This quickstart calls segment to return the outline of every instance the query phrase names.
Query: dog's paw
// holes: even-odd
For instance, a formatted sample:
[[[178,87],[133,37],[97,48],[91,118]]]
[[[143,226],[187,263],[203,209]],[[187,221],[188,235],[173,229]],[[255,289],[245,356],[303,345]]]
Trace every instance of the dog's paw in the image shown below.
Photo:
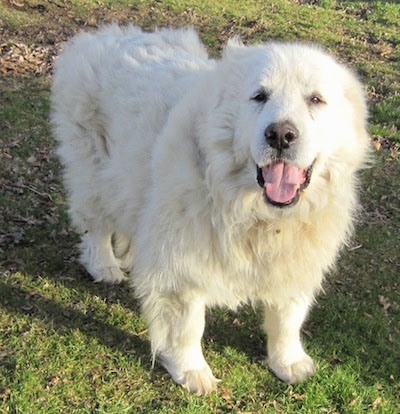
[[[134,262],[133,257],[134,256],[130,253],[128,253],[124,255],[116,258],[119,268],[128,273],[129,273],[132,268],[133,262]]]
[[[186,365],[186,367],[178,366],[172,358],[168,357],[164,354],[158,354],[158,359],[169,373],[175,382],[192,393],[199,395],[205,395],[215,391],[220,380],[215,378],[210,367],[208,365],[204,359],[202,354],[197,355],[198,361],[196,361],[201,363],[193,364],[196,359],[192,354],[191,361],[192,362],[191,367]]]
[[[269,360],[268,363],[269,368],[273,371],[276,376],[282,380],[288,383],[298,383],[303,381],[315,373],[315,365],[312,359],[308,355],[304,354],[304,357],[300,360],[293,363],[287,365],[283,364],[278,361],[274,360]]]
[[[221,380],[215,378],[210,368],[207,366],[202,369],[186,371],[183,378],[180,382],[182,386],[190,392],[199,395],[206,395],[216,390],[218,384]]]
[[[115,266],[110,267],[106,267],[93,269],[89,270],[89,272],[93,278],[95,282],[100,282],[112,284],[118,284],[126,280],[126,277],[119,267]]]

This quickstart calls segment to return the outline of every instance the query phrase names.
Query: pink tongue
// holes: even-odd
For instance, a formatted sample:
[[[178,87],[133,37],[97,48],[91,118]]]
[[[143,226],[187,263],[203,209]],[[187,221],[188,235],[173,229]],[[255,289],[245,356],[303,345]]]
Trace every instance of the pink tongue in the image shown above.
[[[294,165],[288,164],[282,161],[278,161],[262,168],[262,172],[265,183],[265,189],[267,197],[271,200],[278,203],[288,203],[295,197],[300,185],[304,183],[306,178],[304,169],[300,169]]]

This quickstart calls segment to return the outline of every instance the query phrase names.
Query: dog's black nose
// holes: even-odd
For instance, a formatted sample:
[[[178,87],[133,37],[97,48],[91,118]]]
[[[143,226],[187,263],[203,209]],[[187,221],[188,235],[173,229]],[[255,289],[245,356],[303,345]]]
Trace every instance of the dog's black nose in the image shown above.
[[[299,135],[297,128],[289,122],[283,122],[281,123],[273,123],[268,126],[265,130],[264,134],[267,142],[271,147],[280,151],[284,149],[288,149],[291,143],[297,139]]]

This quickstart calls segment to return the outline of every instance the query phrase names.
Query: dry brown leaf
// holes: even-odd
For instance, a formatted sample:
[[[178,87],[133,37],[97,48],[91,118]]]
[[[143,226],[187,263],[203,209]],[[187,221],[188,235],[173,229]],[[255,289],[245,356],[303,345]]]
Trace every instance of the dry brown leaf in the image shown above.
[[[382,398],[381,397],[377,397],[379,398],[376,398],[374,402],[372,404],[372,409],[375,410],[379,407],[382,402]]]
[[[352,400],[349,404],[349,407],[352,407],[358,403],[360,399],[360,396],[357,396],[356,398]]]
[[[384,297],[383,295],[379,295],[378,298],[378,302],[384,312],[387,313],[388,309],[391,307],[391,303],[390,303],[388,298]]]

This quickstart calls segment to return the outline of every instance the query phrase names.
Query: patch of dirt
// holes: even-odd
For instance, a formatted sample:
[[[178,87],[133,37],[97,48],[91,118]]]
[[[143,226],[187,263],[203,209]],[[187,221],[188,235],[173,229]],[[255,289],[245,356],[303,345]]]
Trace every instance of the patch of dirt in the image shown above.
[[[55,47],[49,46],[35,46],[20,42],[9,42],[0,44],[0,74],[4,76],[11,74],[17,74],[24,75],[33,74],[37,75],[49,73],[52,67],[53,60],[56,53]]]
[[[82,28],[91,27],[90,22],[77,16],[66,1],[48,1],[41,4],[29,5],[33,2],[9,0],[3,5],[17,15],[28,16],[32,19],[32,24],[21,24],[15,27],[5,20],[0,19],[0,74],[4,76],[23,75],[38,75],[47,74],[51,72],[54,59],[59,51],[61,43],[66,40]]]

